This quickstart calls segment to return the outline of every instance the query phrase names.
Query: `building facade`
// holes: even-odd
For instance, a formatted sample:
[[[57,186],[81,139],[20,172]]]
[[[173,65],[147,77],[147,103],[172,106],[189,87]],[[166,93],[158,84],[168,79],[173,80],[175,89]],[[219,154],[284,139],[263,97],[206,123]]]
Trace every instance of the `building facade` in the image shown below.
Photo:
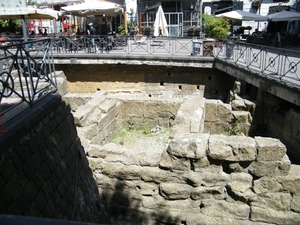
[[[137,0],[137,9],[141,12],[142,20],[142,26],[153,26],[155,18],[155,14],[158,6],[161,5],[164,11],[169,27],[169,34],[172,36],[184,36],[187,29],[191,26],[201,26],[201,13],[215,15],[229,11],[240,9],[246,11],[262,15],[266,15],[283,10],[298,11],[300,12],[300,0],[294,0],[281,1],[277,0],[249,0],[237,1],[227,0],[223,1],[221,0],[216,1],[212,0],[193,0],[189,1],[183,0],[179,1],[175,0],[164,0],[160,1],[150,0]],[[277,23],[277,27],[267,21],[263,22],[247,21],[232,21],[233,29],[236,29],[240,26],[251,26],[252,28],[251,33],[256,28],[264,32],[288,32],[292,34],[298,33],[300,29],[300,25],[299,21],[283,22]]]

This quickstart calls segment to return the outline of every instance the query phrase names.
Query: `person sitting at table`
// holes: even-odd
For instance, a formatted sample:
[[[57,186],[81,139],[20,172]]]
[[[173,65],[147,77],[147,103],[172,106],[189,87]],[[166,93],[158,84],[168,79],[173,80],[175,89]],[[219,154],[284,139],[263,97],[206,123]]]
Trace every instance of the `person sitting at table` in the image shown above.
[[[47,36],[48,35],[47,30],[45,27],[44,31],[43,36]]]
[[[259,31],[258,31],[257,27],[254,32],[253,31],[252,36],[262,36],[262,33]]]

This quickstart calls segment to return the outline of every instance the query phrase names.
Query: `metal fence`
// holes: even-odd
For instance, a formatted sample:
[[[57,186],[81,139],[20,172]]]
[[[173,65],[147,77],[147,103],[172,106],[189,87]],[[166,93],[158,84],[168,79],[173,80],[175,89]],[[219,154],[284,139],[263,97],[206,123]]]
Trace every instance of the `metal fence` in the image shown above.
[[[91,36],[84,36],[62,36],[52,37],[53,48],[53,52],[61,54],[84,53],[107,54],[107,53],[114,54],[132,54],[151,55],[156,54],[160,55],[183,56],[190,56],[195,54],[200,55],[200,49],[194,49],[195,45],[194,42],[200,42],[201,40],[197,38],[160,37],[144,36],[124,36],[120,35],[112,36],[103,36],[99,35]]]
[[[3,114],[12,107],[24,102],[31,106],[40,98],[50,92],[56,92],[56,83],[55,70],[52,51],[51,38],[41,38],[33,41],[25,42],[19,40],[15,40],[0,46],[0,114]]]
[[[300,52],[283,48],[276,48],[264,45],[253,44],[241,41],[231,41],[233,40],[220,41],[213,39],[196,37],[192,38],[137,36],[132,37],[128,36],[78,36],[66,37],[62,37],[52,38],[53,46],[53,52],[61,54],[80,53],[136,55],[142,56],[145,55],[178,57],[196,56],[209,56],[214,57],[244,68],[252,72],[256,72],[267,76],[274,77],[282,81],[288,81],[296,84],[300,87]]]
[[[214,57],[242,68],[266,76],[278,79],[279,81],[292,83],[300,88],[300,55],[299,51],[288,50],[283,48],[274,48],[267,46],[258,45],[237,41],[215,41],[214,39],[159,37],[136,36],[132,37],[114,35],[116,36],[62,36],[43,38],[37,38],[25,43],[22,39],[11,39],[5,41],[5,45],[0,45],[0,114],[14,103],[26,102],[31,106],[40,98],[47,93],[56,91],[56,82],[53,56],[54,57],[58,54],[92,54],[96,57],[97,54],[136,55],[140,56],[147,55],[151,55],[158,58],[163,56],[176,57],[194,57],[194,59],[205,57]]]
[[[260,74],[271,78],[275,78],[283,82],[288,82],[297,86],[300,87],[300,52],[295,50],[289,50],[285,48],[276,48],[268,46],[252,44],[244,42],[238,41],[231,41],[230,40],[223,42],[218,42],[217,47],[214,52],[214,57],[225,61],[234,64],[235,66],[244,68],[252,72],[255,72]],[[296,49],[296,46],[293,48]],[[297,48],[300,49],[300,46]]]

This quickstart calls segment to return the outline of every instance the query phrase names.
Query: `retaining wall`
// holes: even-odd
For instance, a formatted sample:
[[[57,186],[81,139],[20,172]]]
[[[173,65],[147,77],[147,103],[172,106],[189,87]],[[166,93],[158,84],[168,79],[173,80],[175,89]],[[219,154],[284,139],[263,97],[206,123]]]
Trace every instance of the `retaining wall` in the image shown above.
[[[13,119],[5,123],[7,131],[0,133],[1,158],[0,165],[0,214],[7,214],[67,220],[90,222],[98,223],[103,222],[107,222],[106,214],[100,199],[97,187],[85,156],[84,150],[77,135],[74,119],[69,107],[63,102],[58,94],[45,95],[32,109],[26,105],[22,113]]]
[[[150,149],[145,146],[146,154],[134,154],[130,149],[110,144],[94,146],[87,153],[90,166],[93,171],[102,198],[113,223],[124,222],[131,224],[186,224],[190,225],[203,224],[248,224],[300,224],[300,209],[297,203],[300,199],[300,166],[292,165],[286,154],[286,148],[278,139],[261,137],[231,136],[203,134],[203,125],[206,111],[203,98],[190,98],[180,106],[174,122],[168,143],[164,149],[158,154],[157,149],[153,150],[153,155],[145,160],[147,154]]]

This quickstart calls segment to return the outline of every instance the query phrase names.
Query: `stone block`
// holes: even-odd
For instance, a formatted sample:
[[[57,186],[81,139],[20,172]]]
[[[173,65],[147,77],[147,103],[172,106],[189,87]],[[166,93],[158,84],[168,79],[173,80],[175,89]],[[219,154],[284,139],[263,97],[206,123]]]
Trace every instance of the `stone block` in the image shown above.
[[[202,202],[200,210],[201,213],[211,217],[218,217],[235,219],[244,220],[248,220],[249,218],[250,210],[250,206],[246,205],[247,204],[233,203],[229,203],[225,201],[221,200],[204,199]]]
[[[253,102],[247,99],[244,99],[244,102],[246,106],[247,110],[248,111],[249,111],[252,116],[255,114],[256,110],[256,104]]]
[[[218,100],[211,100],[207,99],[205,103],[205,122],[219,122],[220,120],[219,116],[218,115]]]
[[[163,209],[167,209],[171,211],[177,211],[179,214],[192,213],[198,214],[199,212],[199,206],[201,203],[201,201],[199,200],[184,199],[183,200],[181,199],[175,201],[171,200],[172,201],[166,201],[163,197],[164,201],[161,201],[158,205],[158,207]],[[178,210],[179,209],[181,210]]]
[[[219,121],[221,122],[206,122],[204,128],[204,133],[215,134],[227,134],[229,127],[229,123],[227,122],[223,122]]]
[[[224,104],[222,101],[218,100],[207,99],[205,103],[205,122],[222,122],[220,121],[226,122],[230,122],[232,117],[231,109],[231,105],[229,104]]]
[[[287,156],[286,156],[280,161],[253,161],[249,167],[249,172],[253,175],[258,176],[256,177],[271,176],[285,176],[289,174],[291,163]]]
[[[208,166],[208,167],[200,169],[196,172],[190,171],[184,175],[182,175],[186,182],[195,187],[200,186],[210,186],[208,187],[214,186],[213,182],[215,185],[219,185],[223,187],[223,186],[227,185],[228,180],[229,176],[228,174],[224,173],[221,166],[212,165]]]
[[[251,175],[247,173],[234,173],[230,174],[230,179],[228,183],[228,186],[231,191],[235,193],[244,193],[251,188],[252,188],[252,183],[253,179]]]
[[[276,180],[282,184],[284,190],[286,190],[291,193],[300,193],[300,165],[291,164],[290,169],[287,174],[279,177],[276,177]]]
[[[181,173],[175,173],[165,170],[160,169],[155,167],[142,167],[141,170],[142,180],[146,182],[153,182],[158,183],[165,182],[182,183],[182,184],[186,183]]]
[[[93,171],[97,171],[100,167],[101,169],[101,164],[103,161],[103,159],[99,158],[97,158],[87,157],[90,169]]]
[[[159,185],[160,193],[165,199],[171,200],[175,200],[186,199],[190,197],[190,193],[192,189],[191,186],[187,185],[188,184],[172,183],[162,183]]]
[[[247,109],[246,105],[243,99],[235,99],[231,102],[232,110],[237,111],[246,111]]]
[[[102,100],[98,106],[101,111],[106,114],[110,112],[112,109],[116,107],[116,100],[106,99],[103,102]]]
[[[178,111],[175,120],[175,124],[179,126],[180,123],[181,134],[182,133],[202,133],[203,131],[204,117],[204,100],[203,98],[195,97],[191,97],[182,103],[181,106]]]
[[[209,157],[216,160],[235,161],[251,161],[255,160],[256,156],[256,145],[254,139],[249,137],[239,136],[233,136],[215,135],[211,135],[209,141],[209,148],[208,153]]]
[[[254,181],[253,188],[254,192],[258,194],[263,193],[272,193],[281,191],[283,189],[282,184],[277,181],[274,177],[270,177],[266,176],[265,177],[261,177],[260,179]]]
[[[191,160],[191,166],[193,170],[193,171],[197,172],[201,171],[202,168],[205,168],[209,166],[210,164],[210,162],[207,157],[203,157],[203,158],[196,160]]]
[[[116,178],[122,180],[140,180],[141,178],[141,167],[133,165],[127,166],[123,164],[119,163],[116,163],[102,162],[100,168],[103,174],[107,175],[107,176]]]
[[[252,116],[251,115],[248,111],[232,111],[233,119],[235,121],[237,121],[237,123],[246,123],[251,124],[252,120]]]
[[[159,167],[165,169],[172,170],[173,166],[172,158],[170,154],[169,155],[166,149],[162,152],[161,158],[159,163]]]
[[[254,222],[264,222],[270,224],[282,224],[289,225],[300,224],[300,214],[290,211],[282,211],[270,208],[263,208],[255,206],[251,206],[251,211],[250,220]]]
[[[178,103],[166,100],[161,101],[149,100],[147,101],[143,101],[144,105],[144,112],[142,115],[142,116],[152,118],[157,118],[159,117],[164,118],[168,118],[175,117],[176,114],[180,105]]]
[[[81,107],[83,106],[93,98],[93,95],[91,94],[83,94],[77,95],[79,94],[69,93],[63,96],[62,97],[62,98],[70,107],[73,112],[77,110]]]
[[[99,115],[101,115],[101,111],[98,106],[105,100],[105,97],[100,95],[98,96],[97,94],[97,96],[86,103],[85,105],[81,107],[77,110],[73,114],[75,120],[75,124],[78,126],[85,126],[85,124],[89,124],[90,123],[84,121],[89,119],[88,118],[92,116],[92,115],[96,117],[97,118],[90,118],[92,121],[97,120],[95,121],[99,121]]]
[[[93,125],[82,127],[77,127],[77,131],[80,136],[81,136],[81,135],[85,137],[86,139],[91,140],[98,134],[97,124],[91,124]]]
[[[275,210],[284,211],[289,211],[290,209],[292,197],[291,197],[290,193],[282,193],[278,192],[276,193],[262,193],[254,196],[250,199],[251,205],[251,207],[255,206],[261,208],[271,208]]]
[[[177,156],[175,157],[194,159],[200,159],[206,156],[206,152],[208,148],[208,143],[209,135],[207,134],[196,135],[191,134],[189,135],[181,136],[177,136],[169,142],[169,145],[167,149],[168,154],[172,156]]]
[[[203,173],[202,180],[202,185],[206,187],[210,187],[217,186],[225,187],[228,183],[229,177],[229,175],[223,172],[217,173],[212,172],[208,172],[204,174]]]
[[[198,186],[198,187],[193,188],[191,192],[191,199],[196,200],[210,199],[223,200],[226,198],[227,193],[225,192],[225,188],[221,186],[209,187]]]
[[[283,159],[283,158],[286,154],[286,149],[285,145],[280,142],[280,140],[274,138],[260,137],[255,137],[255,139],[257,147],[257,161],[279,161]]]
[[[139,115],[144,115],[144,108],[145,106],[142,100],[134,100],[130,99],[132,100],[127,100],[122,102],[122,111],[123,115],[124,115],[128,118],[130,118]]]
[[[66,95],[68,93],[67,80],[61,77],[57,77],[56,80],[57,85],[58,93],[62,96]]]
[[[300,213],[300,203],[299,205],[300,199],[300,193],[295,193],[297,194],[293,194],[292,197],[291,206],[291,210],[296,211],[294,212]]]

